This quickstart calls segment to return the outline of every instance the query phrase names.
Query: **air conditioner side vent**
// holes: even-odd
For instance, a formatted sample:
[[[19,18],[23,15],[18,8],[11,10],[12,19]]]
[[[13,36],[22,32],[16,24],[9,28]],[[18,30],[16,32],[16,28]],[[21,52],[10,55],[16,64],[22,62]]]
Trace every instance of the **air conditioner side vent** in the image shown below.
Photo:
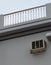
[[[31,53],[40,53],[46,50],[47,45],[45,40],[36,40],[38,41],[34,41],[33,40],[32,45]]]

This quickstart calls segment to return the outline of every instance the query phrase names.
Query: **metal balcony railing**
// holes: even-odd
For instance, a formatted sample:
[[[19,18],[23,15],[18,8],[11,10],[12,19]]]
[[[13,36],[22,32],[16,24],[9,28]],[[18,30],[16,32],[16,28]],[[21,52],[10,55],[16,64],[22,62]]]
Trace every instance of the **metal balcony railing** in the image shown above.
[[[41,18],[46,17],[46,6],[44,5],[42,6],[37,7],[24,10],[20,11],[7,14],[4,15],[4,26],[8,26],[16,24],[23,23],[28,21],[29,22],[31,20],[33,20]]]

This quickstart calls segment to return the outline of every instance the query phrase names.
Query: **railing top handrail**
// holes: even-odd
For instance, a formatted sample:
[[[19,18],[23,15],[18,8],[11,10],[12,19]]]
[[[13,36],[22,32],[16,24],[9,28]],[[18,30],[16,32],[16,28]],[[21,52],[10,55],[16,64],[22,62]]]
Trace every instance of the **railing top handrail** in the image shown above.
[[[29,10],[38,8],[46,6],[47,5],[41,5],[43,6],[39,6],[26,9],[14,12],[8,13],[9,14],[5,14],[2,16],[11,15],[12,14],[21,12]]]

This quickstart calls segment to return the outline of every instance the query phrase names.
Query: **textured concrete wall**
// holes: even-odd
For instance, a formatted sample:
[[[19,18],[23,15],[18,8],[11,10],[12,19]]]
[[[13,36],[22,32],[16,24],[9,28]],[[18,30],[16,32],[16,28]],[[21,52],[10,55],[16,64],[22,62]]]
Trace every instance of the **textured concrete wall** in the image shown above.
[[[50,32],[48,31],[46,32],[44,32],[40,33],[27,36],[16,38],[8,40],[2,41],[0,41],[0,65],[51,65],[51,42],[48,41],[46,37],[46,33]],[[39,40],[40,39],[45,39],[47,42],[47,51],[41,54],[37,55],[30,54],[31,44],[31,42],[35,40]]]

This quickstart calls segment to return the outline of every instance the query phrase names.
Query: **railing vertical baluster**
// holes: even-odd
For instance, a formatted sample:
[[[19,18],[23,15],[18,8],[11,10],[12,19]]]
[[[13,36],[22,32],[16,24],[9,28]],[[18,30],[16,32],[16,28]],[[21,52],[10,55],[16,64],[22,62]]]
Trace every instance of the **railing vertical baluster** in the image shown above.
[[[8,14],[8,20],[9,18],[8,23],[9,26],[10,24],[10,18]]]
[[[11,24],[11,15],[9,15],[10,17],[10,26]]]
[[[26,20],[26,10],[25,12],[25,22]]]
[[[32,8],[31,10],[31,21],[32,19]]]
[[[24,21],[24,10],[23,12],[23,23]]]
[[[21,11],[20,13],[20,24],[21,22]]]
[[[29,19],[29,9],[28,11],[28,21]]]
[[[24,16],[23,18],[24,14],[22,11],[22,22],[24,22]]]
[[[46,17],[46,7],[44,7],[45,12],[45,16],[43,17]]]
[[[15,25],[16,23],[16,12],[15,14]]]
[[[10,26],[11,24],[11,13],[10,15]]]
[[[7,22],[6,17],[8,16],[5,17],[6,23],[5,21],[6,25],[7,27]]]
[[[34,9],[32,10],[33,12],[33,16],[32,14],[33,17],[33,21],[34,19]]]
[[[37,20],[38,18],[38,14],[39,16],[38,9],[40,8],[37,8]]]
[[[24,12],[24,23],[25,21],[25,10]]]
[[[42,8],[40,8],[41,10],[41,19],[42,17]]]
[[[19,12],[18,14],[18,24],[19,22]]]
[[[26,12],[28,12],[27,17],[28,15],[28,22],[29,20],[29,10]]]
[[[36,20],[37,18],[37,7],[36,9]]]
[[[30,9],[29,11],[29,21],[30,19]]]
[[[39,17],[39,7],[38,9],[38,19]]]
[[[33,13],[32,15],[34,20],[34,10],[32,8]]]
[[[19,24],[20,22],[20,11],[19,13]]]
[[[21,11],[20,13],[20,24],[21,22]]]
[[[18,23],[18,13],[16,13],[16,23]]]
[[[15,13],[14,15],[14,25],[15,23]]]
[[[33,8],[32,11],[32,21],[34,18],[33,13],[34,15]]]

